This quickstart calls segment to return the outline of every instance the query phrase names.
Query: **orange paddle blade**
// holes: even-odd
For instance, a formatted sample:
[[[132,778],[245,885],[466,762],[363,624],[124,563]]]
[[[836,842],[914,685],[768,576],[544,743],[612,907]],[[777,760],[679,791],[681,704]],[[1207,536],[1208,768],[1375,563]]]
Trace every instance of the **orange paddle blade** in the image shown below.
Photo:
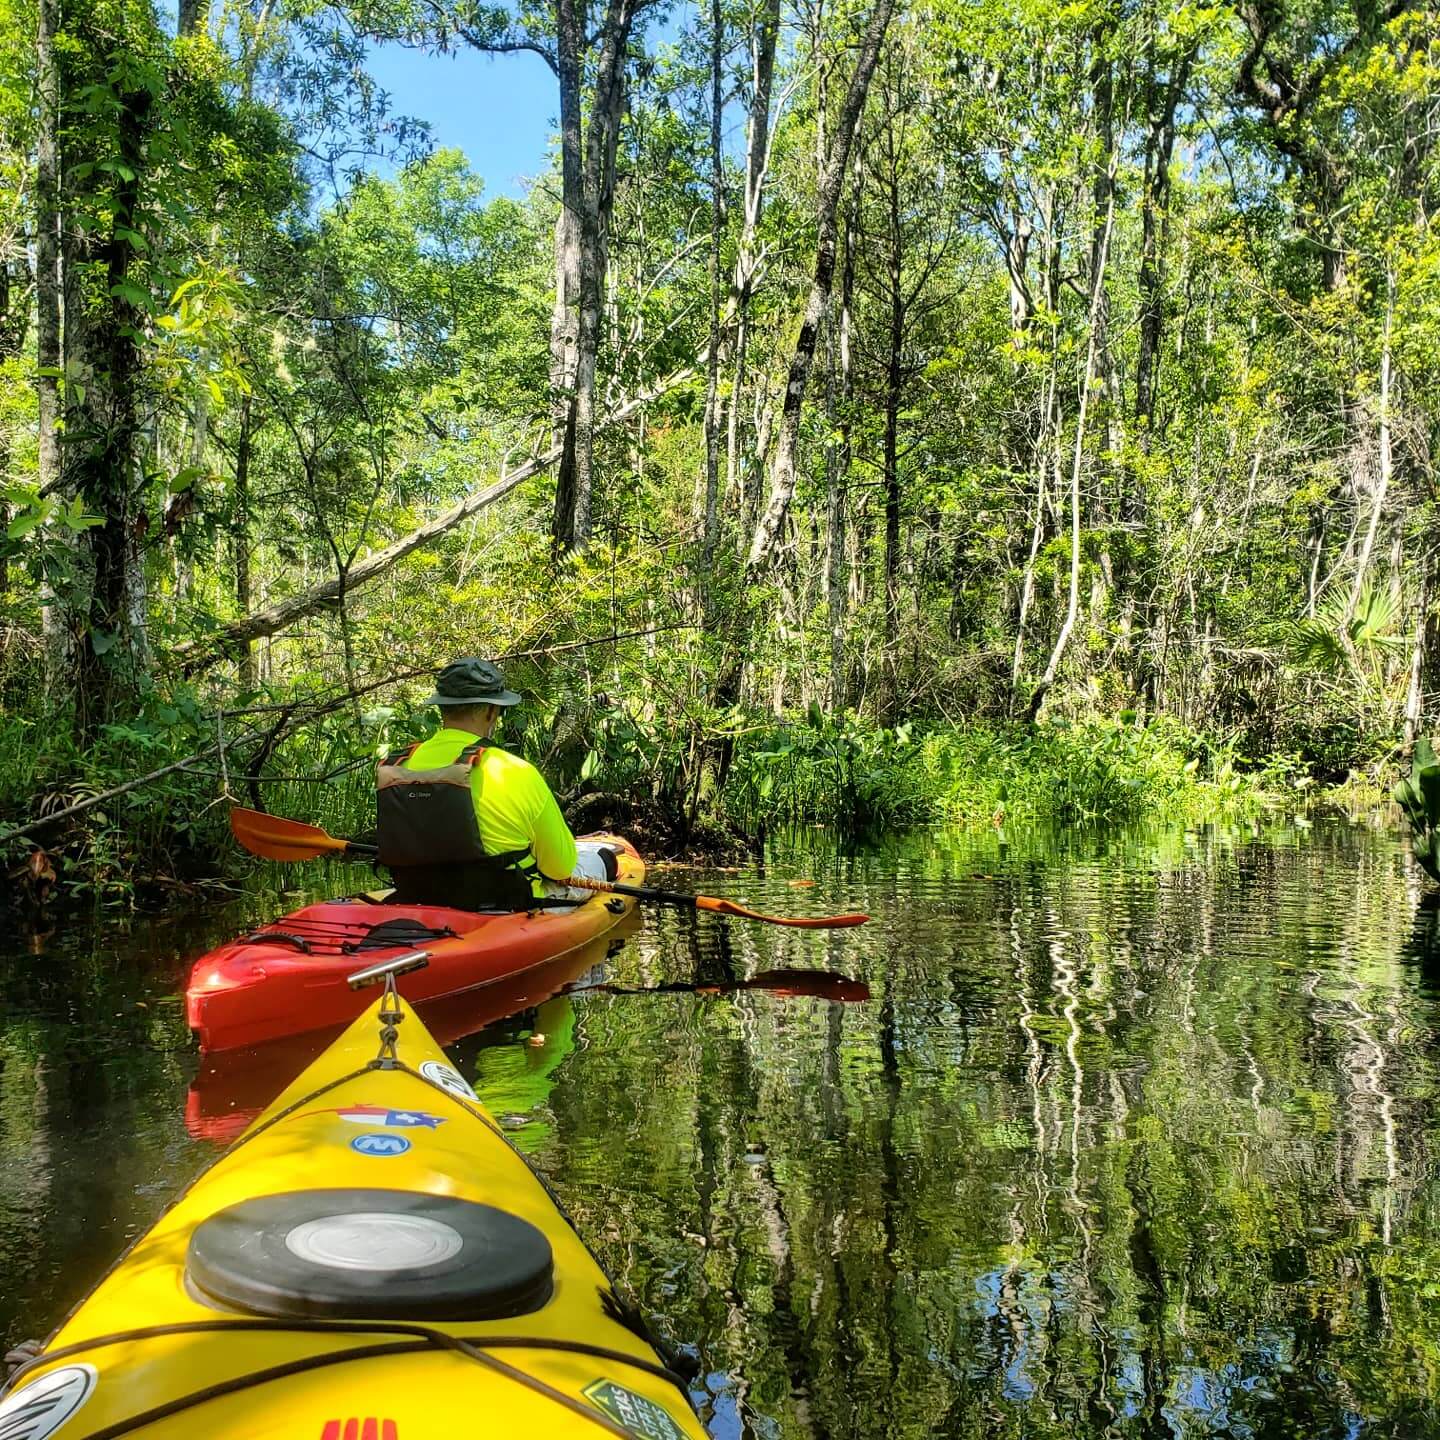
[[[750,909],[731,900],[720,897],[697,895],[695,899],[696,908],[722,914],[794,928],[847,928],[867,923],[870,918],[867,914],[853,913],[830,916],[800,917],[785,917],[770,915]]]
[[[293,861],[319,858],[327,854],[346,851],[349,842],[331,836],[321,828],[246,808],[236,807],[231,810],[230,819],[232,832],[237,840],[247,851],[260,857],[278,861]]]

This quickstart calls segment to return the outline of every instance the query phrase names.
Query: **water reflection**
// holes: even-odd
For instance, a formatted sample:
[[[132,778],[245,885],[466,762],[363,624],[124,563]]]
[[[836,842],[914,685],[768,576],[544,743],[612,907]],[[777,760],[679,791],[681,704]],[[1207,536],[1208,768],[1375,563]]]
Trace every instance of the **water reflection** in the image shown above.
[[[847,854],[814,833],[773,847],[765,865],[739,873],[666,876],[778,910],[866,907],[877,919],[860,931],[806,934],[662,913],[593,977],[622,988],[709,980],[722,994],[561,994],[450,1052],[552,1180],[583,1231],[668,1335],[700,1359],[697,1396],[717,1437],[1307,1437],[1440,1435],[1440,1220],[1435,1111],[1440,923],[1397,839],[1338,824],[1313,828],[908,837]],[[194,1065],[170,988],[209,935],[168,932],[0,958],[7,1005],[0,1036],[0,1323],[10,1340],[45,1328],[203,1159],[181,1119]],[[868,982],[874,999],[858,1006],[733,987],[748,976],[786,967],[831,969]]]

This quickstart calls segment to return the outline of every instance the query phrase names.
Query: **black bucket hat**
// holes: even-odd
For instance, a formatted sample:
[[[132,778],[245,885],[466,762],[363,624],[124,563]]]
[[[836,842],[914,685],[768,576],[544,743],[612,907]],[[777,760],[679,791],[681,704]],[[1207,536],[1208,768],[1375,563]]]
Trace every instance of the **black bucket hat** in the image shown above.
[[[435,691],[425,703],[442,707],[460,705],[491,705],[506,707],[520,703],[522,696],[506,688],[502,673],[492,661],[470,657],[453,661],[438,672]]]

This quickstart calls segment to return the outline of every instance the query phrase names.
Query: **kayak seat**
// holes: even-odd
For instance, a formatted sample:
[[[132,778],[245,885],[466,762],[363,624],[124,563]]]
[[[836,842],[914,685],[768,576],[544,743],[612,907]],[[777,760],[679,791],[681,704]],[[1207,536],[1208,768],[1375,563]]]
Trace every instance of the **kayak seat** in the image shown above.
[[[452,1197],[401,1190],[358,1188],[293,1191],[246,1200],[215,1213],[193,1230],[187,1253],[186,1277],[201,1300],[263,1316],[435,1320],[492,1320],[532,1313],[549,1301],[553,1282],[553,1257],[548,1239],[535,1225],[499,1208]]]
[[[342,942],[340,949],[346,953],[362,953],[372,950],[412,947],[444,938],[454,937],[456,932],[448,927],[438,929],[428,926],[413,918],[400,917],[379,923],[369,928],[368,932],[361,940]]]

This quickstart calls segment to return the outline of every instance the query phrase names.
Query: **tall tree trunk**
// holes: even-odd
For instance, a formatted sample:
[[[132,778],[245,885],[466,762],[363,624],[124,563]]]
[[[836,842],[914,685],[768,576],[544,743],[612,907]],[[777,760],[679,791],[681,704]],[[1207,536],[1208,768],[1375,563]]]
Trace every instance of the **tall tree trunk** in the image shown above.
[[[741,416],[744,397],[751,302],[758,266],[756,240],[763,207],[764,187],[769,164],[771,129],[771,97],[779,19],[779,0],[764,0],[751,39],[752,91],[747,123],[746,169],[742,223],[732,281],[728,324],[734,327],[732,385],[728,404],[725,494],[736,499],[741,521],[740,549],[748,543],[750,507],[741,446]]]
[[[140,315],[130,298],[131,234],[137,232],[141,176],[145,173],[153,96],[148,90],[113,90],[113,170],[67,171],[67,201],[80,219],[104,220],[87,233],[78,223],[65,234],[62,249],[65,318],[64,365],[67,382],[62,486],[102,522],[85,532],[86,565],[68,597],[75,648],[76,735],[82,745],[91,742],[101,726],[134,706],[147,661],[142,544],[146,522],[137,452],[140,428]],[[99,84],[113,37],[91,31],[83,20],[75,27],[76,67],[84,78]]]
[[[884,644],[885,692],[880,715],[888,724],[895,720],[898,677],[897,648],[900,605],[899,574],[901,502],[898,450],[898,430],[904,380],[903,359],[906,319],[903,280],[903,229],[900,209],[899,158],[892,149],[887,180],[888,216],[887,282],[889,307],[883,443],[884,527]]]
[[[253,440],[251,397],[245,396],[241,401],[240,430],[235,459],[232,534],[235,597],[241,617],[248,616],[252,608],[252,590],[250,536],[250,504],[249,471]],[[247,637],[239,643],[238,662],[239,677],[242,690],[249,692],[256,688],[258,680],[253,644]]]
[[[61,483],[60,426],[61,317],[59,136],[61,91],[54,41],[60,23],[59,0],[38,0],[36,61],[37,101],[35,220],[36,351],[38,404],[38,480],[41,495],[55,491]],[[42,592],[42,619],[47,687],[54,694],[67,684],[71,647],[63,600],[46,584]]]
[[[1091,81],[1099,148],[1092,179],[1092,231],[1089,261],[1092,274],[1103,264],[1102,256],[1106,242],[1106,227],[1116,177],[1112,161],[1115,150],[1115,73],[1108,46],[1113,42],[1113,21],[1098,25],[1092,37]],[[1110,302],[1108,285],[1102,283],[1094,316],[1096,368],[1109,454],[1119,454],[1121,441],[1117,428],[1119,411],[1116,394],[1115,368],[1110,339]]]
[[[1023,571],[1012,666],[1010,711],[1013,715],[1018,708],[1029,612],[1033,600],[1036,565],[1044,534],[1047,497],[1047,472],[1059,443],[1059,418],[1055,404],[1058,359],[1052,352],[1051,366],[1041,411],[1041,434],[1036,447],[1037,458],[1035,503],[1029,550]]]
[[[709,253],[709,282],[710,316],[705,410],[704,414],[705,476],[702,554],[702,590],[706,614],[710,612],[718,526],[720,418],[719,397],[721,305],[721,247],[725,218],[722,129],[723,109],[723,54],[724,20],[721,0],[711,0],[710,17],[711,41],[711,102],[710,133],[711,229]]]
[[[1389,489],[1393,471],[1392,410],[1392,334],[1395,299],[1395,280],[1393,266],[1387,266],[1386,278],[1387,286],[1380,366],[1378,408],[1378,453],[1379,471],[1367,529],[1358,559],[1345,611],[1346,624],[1356,615],[1367,576],[1374,545]]]
[[[1090,302],[1090,331],[1080,397],[1070,487],[1070,526],[1071,560],[1066,615],[1041,678],[1031,696],[1027,709],[1026,722],[1033,724],[1055,680],[1075,626],[1078,613],[1080,564],[1081,515],[1080,482],[1083,465],[1088,405],[1097,360],[1097,333],[1095,321],[1101,304],[1114,217],[1114,190],[1111,186],[1100,248],[1093,274]],[[1112,167],[1119,158],[1111,155]]]
[[[58,418],[61,347],[59,192],[58,138],[60,98],[59,78],[53,42],[59,21],[58,0],[38,0],[37,33],[37,70],[38,114],[36,151],[35,230],[37,333],[39,482],[42,494],[54,488],[60,475]]]
[[[1163,85],[1158,77],[1155,42],[1152,37],[1147,47],[1146,126],[1141,195],[1141,245],[1137,278],[1139,306],[1134,414],[1142,447],[1148,454],[1155,414],[1158,368],[1163,338],[1164,314],[1165,248],[1162,235],[1168,218],[1171,167],[1175,138],[1175,117],[1196,53],[1192,47],[1173,59],[1171,73]]]
[[[830,649],[829,704],[834,713],[841,713],[848,704],[846,629],[846,573],[847,492],[852,453],[851,429],[852,371],[851,334],[855,273],[855,208],[853,201],[845,233],[835,356],[838,366],[832,365],[831,419],[827,429],[832,436],[827,453],[827,529],[826,590]]]
[[[828,303],[833,284],[836,255],[838,206],[850,151],[883,39],[893,11],[894,0],[876,0],[868,21],[846,97],[832,133],[818,189],[816,258],[814,274],[789,370],[775,455],[771,465],[769,493],[765,508],[757,523],[746,563],[746,583],[753,583],[769,562],[787,516],[794,493],[800,421],[821,318]]]
[[[559,95],[561,168],[561,203],[555,230],[555,296],[551,325],[550,387],[553,441],[562,453],[557,470],[555,516],[552,528],[557,545],[566,544],[573,529],[574,493],[573,452],[566,449],[575,403],[580,300],[581,217],[584,209],[582,130],[582,70],[585,47],[585,6],[582,0],[556,0],[556,69]]]
[[[589,123],[585,135],[579,232],[578,311],[574,363],[574,385],[564,432],[553,527],[556,548],[562,552],[584,547],[592,530],[592,482],[596,377],[608,262],[608,233],[613,209],[615,160],[622,116],[629,36],[636,8],[632,0],[610,0],[600,38],[600,49]],[[574,0],[558,0],[568,7]]]

